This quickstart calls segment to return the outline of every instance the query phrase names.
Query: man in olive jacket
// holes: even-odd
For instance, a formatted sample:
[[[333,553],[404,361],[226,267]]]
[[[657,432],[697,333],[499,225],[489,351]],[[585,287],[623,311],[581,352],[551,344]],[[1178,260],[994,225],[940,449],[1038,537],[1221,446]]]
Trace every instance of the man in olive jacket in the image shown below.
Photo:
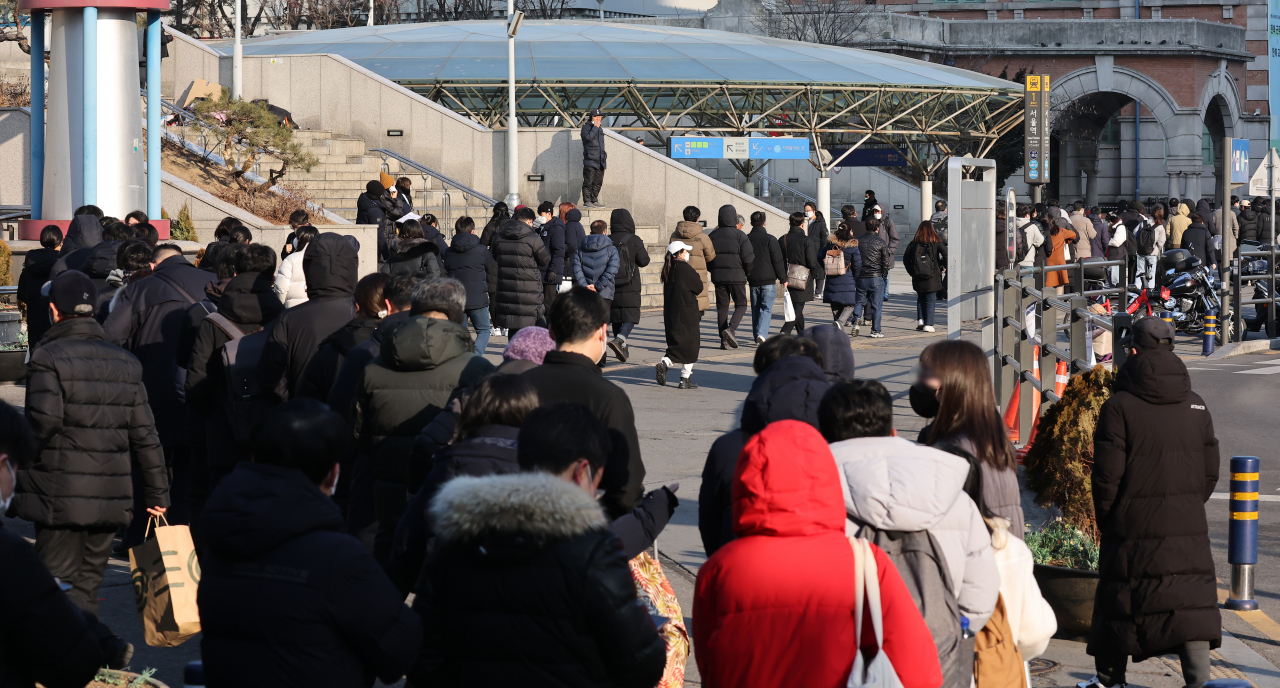
[[[132,647],[97,620],[98,596],[116,530],[131,523],[134,503],[131,469],[136,466],[141,474],[148,513],[162,515],[169,505],[169,486],[163,451],[157,434],[139,360],[127,351],[104,341],[104,331],[92,316],[96,306],[96,288],[85,274],[69,269],[48,284],[52,325],[29,360],[25,412],[37,442],[38,460],[18,472],[18,487],[13,506],[15,516],[35,523],[35,548],[53,575],[72,586],[67,595],[89,619],[109,667],[122,668],[132,655]]]
[[[1084,688],[1125,684],[1127,656],[1138,660],[1174,652],[1179,653],[1186,685],[1198,686],[1209,680],[1210,650],[1221,645],[1221,620],[1216,597],[1217,586],[1204,505],[1216,487],[1219,475],[1219,450],[1212,419],[1203,399],[1191,391],[1190,378],[1183,362],[1173,353],[1173,326],[1157,318],[1144,318],[1134,325],[1131,347],[1135,351],[1117,375],[1114,395],[1103,404],[1095,433],[1092,491],[1100,537],[1099,580],[1087,650],[1095,658],[1097,677],[1078,685]]]

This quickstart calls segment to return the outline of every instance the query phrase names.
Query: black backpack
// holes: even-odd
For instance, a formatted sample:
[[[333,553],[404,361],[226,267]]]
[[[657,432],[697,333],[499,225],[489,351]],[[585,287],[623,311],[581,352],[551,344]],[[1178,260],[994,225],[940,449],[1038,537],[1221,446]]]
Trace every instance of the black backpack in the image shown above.
[[[1015,220],[1016,227],[1015,236],[1015,255],[1011,261],[1013,268],[1024,259],[1027,253],[1029,245],[1026,230],[1027,223],[1019,223]]]
[[[1139,250],[1138,235],[1144,233],[1151,233],[1149,225],[1145,219],[1141,219],[1136,227],[1125,227],[1126,231],[1126,236],[1124,240],[1124,246],[1128,255],[1134,256],[1139,255]]]
[[[619,253],[619,268],[614,281],[615,288],[626,286],[632,283],[636,276],[637,271],[636,264],[630,245],[630,241],[628,240],[614,244]]]
[[[916,245],[915,255],[913,257],[913,276],[922,279],[928,279],[934,277],[938,272],[937,258],[932,245],[927,243],[920,243]]]
[[[258,382],[257,369],[269,332],[265,329],[247,335],[231,321],[221,314],[216,312],[208,315],[207,319],[225,332],[232,339],[223,345],[221,352],[225,382],[224,403],[234,441],[241,446],[247,445],[255,422],[261,418],[269,406]]]
[[[1136,242],[1139,253],[1139,255],[1148,256],[1152,255],[1154,251],[1156,242],[1155,229],[1144,221],[1141,226],[1141,232],[1136,238]]]

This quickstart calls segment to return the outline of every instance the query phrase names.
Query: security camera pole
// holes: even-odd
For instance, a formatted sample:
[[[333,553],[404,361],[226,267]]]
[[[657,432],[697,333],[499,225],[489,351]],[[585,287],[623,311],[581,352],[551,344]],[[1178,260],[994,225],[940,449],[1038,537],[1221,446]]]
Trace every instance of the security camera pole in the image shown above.
[[[507,162],[508,192],[505,201],[509,209],[513,209],[520,204],[518,156],[518,127],[516,110],[515,67],[515,39],[524,16],[523,12],[514,10],[514,0],[507,1],[508,66],[508,94],[509,106],[507,136]]]

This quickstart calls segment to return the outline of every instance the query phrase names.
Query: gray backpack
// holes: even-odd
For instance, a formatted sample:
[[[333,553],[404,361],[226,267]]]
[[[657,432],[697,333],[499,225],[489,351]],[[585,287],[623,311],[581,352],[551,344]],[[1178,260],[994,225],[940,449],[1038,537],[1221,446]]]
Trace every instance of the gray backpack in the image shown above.
[[[943,676],[943,688],[969,688],[972,681],[974,665],[974,639],[961,638],[960,613],[956,595],[952,587],[944,553],[934,537],[927,531],[908,532],[880,531],[868,525],[860,524],[858,535],[879,546],[893,562],[923,617],[936,645]]]

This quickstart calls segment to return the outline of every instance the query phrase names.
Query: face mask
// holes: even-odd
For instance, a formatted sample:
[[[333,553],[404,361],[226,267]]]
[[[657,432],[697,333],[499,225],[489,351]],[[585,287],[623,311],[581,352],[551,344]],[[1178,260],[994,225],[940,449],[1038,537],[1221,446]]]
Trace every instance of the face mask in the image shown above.
[[[16,493],[16,487],[17,479],[16,472],[12,465],[12,458],[8,461],[6,461],[5,465],[12,474],[14,483],[13,488],[13,492],[7,497],[0,496],[0,514],[4,514],[8,509]]]
[[[809,218],[813,218],[815,216],[815,212],[813,211],[805,211],[805,216]]]
[[[533,224],[536,228],[541,226],[547,221],[543,217],[538,216],[533,220]]]
[[[876,218],[877,220],[882,218],[882,214],[878,213],[875,213],[874,216],[875,220]]]
[[[292,239],[292,246],[295,251],[297,250],[299,242],[297,238]]]
[[[940,405],[938,400],[936,391],[918,382],[909,387],[909,400],[912,410],[918,415],[924,418],[935,418],[938,414]]]

